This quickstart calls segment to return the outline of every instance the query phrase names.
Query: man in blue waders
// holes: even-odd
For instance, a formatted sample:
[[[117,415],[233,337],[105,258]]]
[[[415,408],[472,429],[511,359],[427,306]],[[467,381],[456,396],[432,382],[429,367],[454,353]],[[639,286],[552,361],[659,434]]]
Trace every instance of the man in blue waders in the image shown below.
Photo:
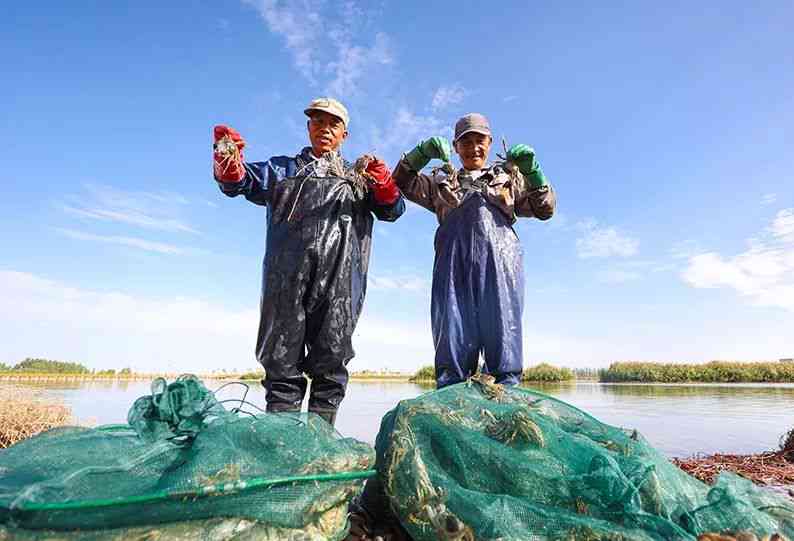
[[[495,378],[497,384],[514,385],[520,381],[523,365],[522,338],[522,319],[524,288],[523,254],[520,242],[512,226],[518,217],[532,217],[545,221],[552,217],[556,203],[555,194],[545,177],[532,149],[523,143],[508,149],[504,162],[488,165],[488,157],[493,140],[488,120],[482,114],[472,113],[460,118],[455,126],[454,148],[464,166],[458,171],[448,167],[429,175],[420,172],[433,158],[449,164],[452,148],[444,137],[433,137],[421,142],[401,159],[392,175],[405,197],[436,214],[439,224],[435,239],[435,256],[431,300],[431,317],[435,351],[436,384],[438,388],[464,381],[476,372],[481,352],[484,358],[484,370]],[[394,539],[400,539],[400,527],[390,510],[380,481],[377,477],[369,480],[359,501],[353,505],[355,527],[361,538],[390,531]]]
[[[351,338],[363,305],[374,217],[393,222],[404,212],[405,204],[384,162],[373,157],[362,158],[360,170],[342,159],[339,150],[348,133],[349,117],[344,105],[330,97],[312,100],[305,110],[310,145],[295,156],[275,156],[264,162],[244,163],[242,153],[245,143],[239,133],[226,126],[215,126],[214,176],[222,192],[229,197],[243,195],[248,201],[267,208],[267,236],[262,279],[261,310],[256,355],[266,372],[263,382],[266,392],[267,410],[271,412],[300,412],[308,384],[304,374],[311,378],[308,410],[318,414],[333,425],[348,382],[347,362],[354,356]]]

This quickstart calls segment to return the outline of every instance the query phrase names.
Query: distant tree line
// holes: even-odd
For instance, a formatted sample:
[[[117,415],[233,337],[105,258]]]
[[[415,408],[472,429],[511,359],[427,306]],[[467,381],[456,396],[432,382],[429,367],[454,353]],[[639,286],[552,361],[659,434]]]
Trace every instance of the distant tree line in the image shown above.
[[[598,380],[602,382],[677,383],[697,382],[712,383],[731,383],[746,382],[769,383],[794,382],[794,363],[786,362],[741,362],[713,361],[705,364],[689,364],[634,362],[621,362],[611,364],[609,368],[600,370]]]
[[[129,367],[116,371],[115,369],[101,370],[94,371],[80,363],[59,361],[40,358],[27,358],[12,366],[5,363],[0,363],[0,373],[14,373],[23,374],[27,373],[46,374],[78,374],[105,376],[113,376],[117,375],[126,376],[132,375],[132,371]]]
[[[572,370],[576,379],[584,379],[597,380],[599,377],[600,369],[596,368],[574,368]]]

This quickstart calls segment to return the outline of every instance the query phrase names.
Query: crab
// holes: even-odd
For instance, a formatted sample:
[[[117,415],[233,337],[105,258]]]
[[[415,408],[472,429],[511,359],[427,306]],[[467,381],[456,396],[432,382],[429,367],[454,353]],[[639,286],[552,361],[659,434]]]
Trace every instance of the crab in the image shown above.
[[[222,173],[226,173],[230,167],[233,167],[241,162],[241,155],[239,147],[231,137],[227,135],[225,135],[216,142],[214,146],[214,152],[222,159],[217,163]]]

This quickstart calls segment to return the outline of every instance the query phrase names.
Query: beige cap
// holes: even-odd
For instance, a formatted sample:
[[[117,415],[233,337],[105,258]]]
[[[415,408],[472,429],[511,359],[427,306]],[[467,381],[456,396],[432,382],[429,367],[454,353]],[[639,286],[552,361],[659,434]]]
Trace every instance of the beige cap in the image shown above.
[[[322,97],[312,100],[304,112],[308,116],[310,116],[312,111],[324,111],[341,119],[346,127],[349,125],[349,117],[347,109],[339,101],[329,97]]]

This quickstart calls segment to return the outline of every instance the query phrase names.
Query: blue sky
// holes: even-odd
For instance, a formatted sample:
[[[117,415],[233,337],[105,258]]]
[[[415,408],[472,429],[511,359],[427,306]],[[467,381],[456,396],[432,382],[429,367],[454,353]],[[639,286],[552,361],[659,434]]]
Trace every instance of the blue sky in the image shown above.
[[[794,356],[794,45],[792,2],[573,3],[501,2],[497,11],[473,2],[227,2],[40,2],[18,6],[0,22],[3,81],[0,90],[0,147],[4,149],[0,206],[0,319],[0,360],[12,364],[29,355],[82,362],[94,368],[130,366],[139,370],[202,371],[256,367],[253,355],[264,239],[264,209],[222,196],[211,178],[211,127],[218,122],[234,126],[248,139],[247,159],[297,153],[306,141],[304,107],[314,96],[333,95],[351,111],[350,136],[343,150],[349,160],[373,150],[392,164],[421,138],[449,134],[456,118],[472,110],[487,114],[498,139],[532,145],[558,193],[558,214],[549,222],[522,220],[516,227],[526,253],[525,365],[545,361],[568,366],[604,366],[615,360],[703,361],[713,359],[771,359]],[[387,368],[408,371],[433,360],[428,308],[436,217],[413,206],[396,224],[376,224],[368,297],[355,341],[354,370]]]

